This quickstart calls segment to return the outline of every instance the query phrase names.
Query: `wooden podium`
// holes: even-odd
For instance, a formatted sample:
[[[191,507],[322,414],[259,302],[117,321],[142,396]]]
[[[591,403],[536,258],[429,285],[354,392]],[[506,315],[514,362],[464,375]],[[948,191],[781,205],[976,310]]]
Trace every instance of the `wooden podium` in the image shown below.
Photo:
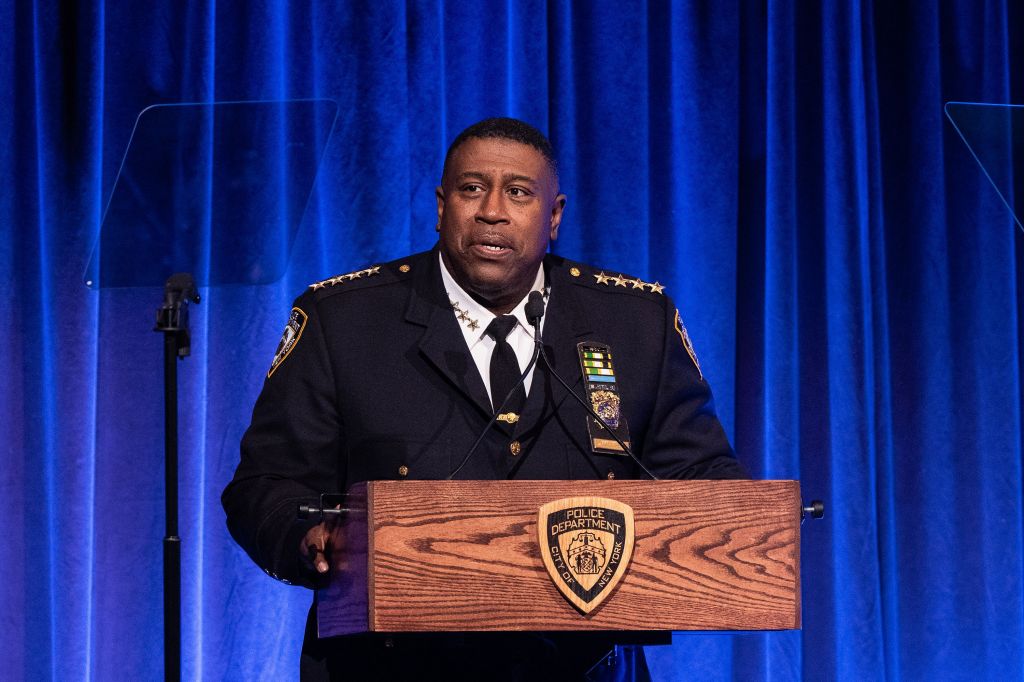
[[[332,569],[331,583],[316,593],[319,637],[366,632],[521,631],[584,631],[783,630],[801,627],[799,551],[801,504],[798,481],[381,481],[360,484],[351,488],[345,508],[360,510],[347,514],[336,530],[345,545]],[[636,540],[624,576],[594,611],[584,615],[560,593],[544,565],[538,534],[538,510],[544,505],[565,497],[609,498],[632,507]]]

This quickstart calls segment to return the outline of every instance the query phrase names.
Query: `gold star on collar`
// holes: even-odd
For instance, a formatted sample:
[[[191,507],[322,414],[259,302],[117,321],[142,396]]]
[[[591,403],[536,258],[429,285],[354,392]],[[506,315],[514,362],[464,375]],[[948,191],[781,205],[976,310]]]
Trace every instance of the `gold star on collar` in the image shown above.
[[[610,277],[602,271],[598,274],[593,275],[596,279],[598,284],[602,284],[607,285],[609,281]]]
[[[646,285],[646,283],[638,279],[635,279],[629,282],[632,286],[633,289],[639,289],[643,290]]]
[[[453,310],[456,314],[457,319],[461,322],[466,323],[468,328],[472,331],[476,331],[479,327],[479,323],[477,320],[470,318],[468,312],[462,309],[458,302],[450,299],[450,304]]]
[[[662,294],[665,287],[656,282],[652,284],[648,284],[652,293]]]
[[[625,287],[630,280],[628,280],[620,275],[616,275],[615,277],[611,278],[614,282],[616,287],[617,286]]]

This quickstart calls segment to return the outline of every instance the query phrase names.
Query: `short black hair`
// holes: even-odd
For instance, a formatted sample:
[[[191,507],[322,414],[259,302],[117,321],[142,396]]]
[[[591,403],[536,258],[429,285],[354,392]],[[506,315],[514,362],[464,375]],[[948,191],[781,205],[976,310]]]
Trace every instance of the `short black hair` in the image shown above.
[[[547,137],[536,128],[518,119],[501,117],[485,119],[468,127],[459,134],[450,145],[445,158],[442,178],[446,175],[450,160],[454,152],[469,139],[504,139],[528,145],[540,152],[547,162],[557,183],[558,170],[553,147]]]

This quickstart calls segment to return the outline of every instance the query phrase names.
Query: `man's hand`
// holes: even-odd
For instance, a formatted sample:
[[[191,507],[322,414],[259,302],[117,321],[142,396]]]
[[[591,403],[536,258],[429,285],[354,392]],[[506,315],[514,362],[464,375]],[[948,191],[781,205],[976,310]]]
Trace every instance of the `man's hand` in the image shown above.
[[[319,524],[309,529],[302,539],[299,548],[300,555],[306,568],[320,574],[327,574],[331,564],[332,558],[337,561],[344,546],[343,525],[338,522],[335,517],[330,517]]]

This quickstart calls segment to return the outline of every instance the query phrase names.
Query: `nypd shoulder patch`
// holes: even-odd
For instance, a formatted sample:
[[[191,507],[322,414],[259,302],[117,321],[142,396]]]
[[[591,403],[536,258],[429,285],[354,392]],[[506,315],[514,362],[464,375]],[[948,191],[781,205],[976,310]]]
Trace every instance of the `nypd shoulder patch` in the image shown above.
[[[704,378],[702,372],[692,341],[677,309],[675,313],[675,330],[679,335],[684,346],[695,366],[702,381]]]
[[[307,314],[299,308],[295,307],[292,309],[281,340],[279,343],[269,370],[267,375],[268,379],[284,361],[297,344],[301,337],[308,318]]]

